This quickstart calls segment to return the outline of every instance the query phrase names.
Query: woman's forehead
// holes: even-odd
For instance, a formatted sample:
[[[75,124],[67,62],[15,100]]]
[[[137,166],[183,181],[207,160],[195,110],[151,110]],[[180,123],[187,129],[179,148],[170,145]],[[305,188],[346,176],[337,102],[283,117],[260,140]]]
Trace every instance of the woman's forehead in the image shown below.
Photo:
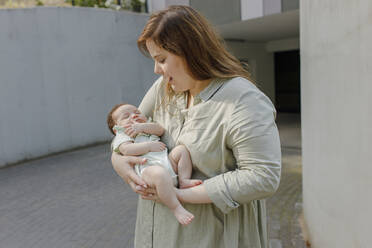
[[[167,51],[157,45],[152,39],[148,39],[147,41],[146,39],[146,46],[152,58],[156,58],[156,57],[165,53]]]

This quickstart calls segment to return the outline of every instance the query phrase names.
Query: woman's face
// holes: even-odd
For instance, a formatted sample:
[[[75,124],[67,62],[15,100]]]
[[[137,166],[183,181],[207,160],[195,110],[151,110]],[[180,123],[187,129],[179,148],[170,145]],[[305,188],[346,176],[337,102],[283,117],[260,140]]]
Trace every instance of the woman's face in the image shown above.
[[[195,80],[191,77],[187,71],[186,66],[184,59],[167,51],[161,47],[157,46],[153,40],[150,39],[146,41],[146,45],[149,52],[155,63],[154,68],[155,73],[163,76],[164,80],[169,83],[172,88],[175,92],[184,92],[194,88],[195,86]]]

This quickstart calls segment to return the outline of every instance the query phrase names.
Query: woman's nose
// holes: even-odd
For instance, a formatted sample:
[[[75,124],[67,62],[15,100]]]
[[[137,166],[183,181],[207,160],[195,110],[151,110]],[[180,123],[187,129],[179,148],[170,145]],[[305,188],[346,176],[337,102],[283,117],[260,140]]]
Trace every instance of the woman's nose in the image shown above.
[[[159,63],[155,62],[154,69],[154,73],[157,74],[162,74],[162,72],[161,67],[157,64]]]

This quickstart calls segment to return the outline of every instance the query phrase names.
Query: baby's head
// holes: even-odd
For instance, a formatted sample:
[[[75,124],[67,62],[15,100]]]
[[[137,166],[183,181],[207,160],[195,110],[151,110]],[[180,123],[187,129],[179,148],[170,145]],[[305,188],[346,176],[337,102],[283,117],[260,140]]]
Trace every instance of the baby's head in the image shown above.
[[[147,122],[147,118],[134,106],[129,104],[121,103],[114,106],[109,113],[107,117],[107,122],[109,130],[115,135],[113,128],[116,125],[124,126],[125,124],[136,123],[143,123]]]

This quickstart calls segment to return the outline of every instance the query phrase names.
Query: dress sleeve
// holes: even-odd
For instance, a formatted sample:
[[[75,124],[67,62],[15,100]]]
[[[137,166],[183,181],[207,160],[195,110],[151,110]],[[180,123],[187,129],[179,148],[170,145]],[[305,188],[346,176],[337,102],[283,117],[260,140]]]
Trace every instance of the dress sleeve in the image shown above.
[[[162,79],[162,77],[158,78],[147,92],[142,101],[139,107],[139,109],[145,116],[150,117],[153,119],[153,115],[157,97],[158,94],[157,93],[159,89]]]
[[[226,140],[226,144],[232,151],[237,163],[236,169],[211,178],[204,182],[208,195],[215,204],[222,212],[227,213],[241,204],[249,203],[250,201],[269,197],[277,190],[280,181],[281,167],[281,155],[279,134],[275,122],[275,110],[270,100],[262,93],[257,90],[248,92],[240,96],[235,103],[235,107],[230,116]]]

